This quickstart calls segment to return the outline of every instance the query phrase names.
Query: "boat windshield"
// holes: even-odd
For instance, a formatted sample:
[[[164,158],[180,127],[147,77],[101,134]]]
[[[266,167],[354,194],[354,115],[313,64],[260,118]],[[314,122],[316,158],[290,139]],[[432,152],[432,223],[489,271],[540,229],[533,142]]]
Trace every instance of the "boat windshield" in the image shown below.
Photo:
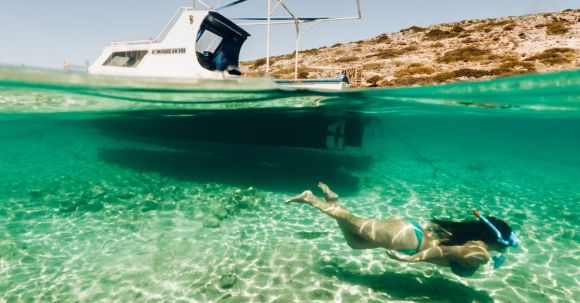
[[[196,43],[196,50],[197,58],[202,67],[212,71],[227,71],[231,74],[239,74],[239,55],[242,45],[250,34],[242,29],[234,23],[223,16],[215,12],[210,12],[204,20],[197,34]]]

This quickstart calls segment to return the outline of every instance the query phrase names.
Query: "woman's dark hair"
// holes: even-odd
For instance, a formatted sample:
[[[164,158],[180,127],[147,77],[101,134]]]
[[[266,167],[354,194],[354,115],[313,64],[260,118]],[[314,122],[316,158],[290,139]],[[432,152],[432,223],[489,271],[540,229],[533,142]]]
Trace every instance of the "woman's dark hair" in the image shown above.
[[[431,221],[441,227],[447,234],[443,239],[441,244],[449,246],[456,245],[461,245],[469,241],[479,240],[488,243],[493,243],[505,246],[499,243],[495,232],[487,225],[481,221],[472,221],[462,222],[446,221],[433,218]],[[507,223],[494,217],[486,217],[500,232],[503,239],[507,241],[509,240],[512,229]]]

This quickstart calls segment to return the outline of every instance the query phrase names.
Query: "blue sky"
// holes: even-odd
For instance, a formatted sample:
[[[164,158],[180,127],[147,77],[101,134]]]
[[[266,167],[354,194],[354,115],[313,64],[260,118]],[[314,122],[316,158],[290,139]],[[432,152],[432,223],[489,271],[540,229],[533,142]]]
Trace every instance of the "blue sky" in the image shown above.
[[[0,64],[61,68],[64,58],[78,64],[95,61],[103,46],[112,41],[137,40],[156,36],[161,29],[180,6],[192,6],[192,0],[101,0],[97,1],[77,0],[13,0],[0,3]],[[353,41],[373,37],[381,33],[394,32],[413,25],[422,26],[468,19],[523,15],[535,13],[561,11],[568,8],[580,8],[580,0],[520,0],[516,1],[496,0],[477,1],[472,0],[361,0],[363,19],[359,21],[349,21],[325,24],[310,30],[302,40],[301,50],[341,42]],[[286,0],[289,7],[302,16],[345,16],[355,14],[354,0]],[[252,34],[242,53],[242,61],[265,56],[265,27],[251,27],[247,30]],[[290,26],[277,27],[273,31],[272,54],[283,54],[291,52],[294,47],[294,29]],[[266,10],[266,0],[248,0],[246,4],[223,10],[223,14],[229,17],[243,16],[264,17]],[[205,0],[213,5],[220,0]]]

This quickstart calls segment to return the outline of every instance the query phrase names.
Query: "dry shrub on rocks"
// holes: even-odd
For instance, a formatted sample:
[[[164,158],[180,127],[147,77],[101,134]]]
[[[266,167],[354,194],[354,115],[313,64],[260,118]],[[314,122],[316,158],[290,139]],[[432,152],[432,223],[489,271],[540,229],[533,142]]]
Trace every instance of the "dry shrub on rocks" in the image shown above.
[[[544,64],[550,65],[554,65],[565,64],[571,63],[571,59],[574,59],[576,56],[576,50],[569,48],[550,48],[540,53],[525,59],[525,61],[538,61]]]
[[[546,31],[548,35],[562,35],[567,33],[570,29],[568,25],[568,22],[561,20],[554,20],[553,22],[549,23],[539,24],[534,27],[539,28],[546,28]]]
[[[477,48],[477,47],[470,46],[446,52],[444,55],[437,59],[437,62],[442,63],[460,62],[461,61],[465,62],[480,61],[487,59],[491,53],[491,50]]]
[[[424,39],[434,41],[451,38],[458,36],[461,33],[465,31],[464,28],[459,25],[454,25],[450,30],[434,29],[431,30],[426,33],[425,32]]]

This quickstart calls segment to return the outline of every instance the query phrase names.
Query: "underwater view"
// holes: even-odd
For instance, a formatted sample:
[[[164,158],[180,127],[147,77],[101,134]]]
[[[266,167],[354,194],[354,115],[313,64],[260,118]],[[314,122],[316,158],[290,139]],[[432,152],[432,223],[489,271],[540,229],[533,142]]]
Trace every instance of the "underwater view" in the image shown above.
[[[577,230],[580,218],[580,70],[429,87],[353,90],[338,92],[281,89],[264,80],[173,82],[153,80],[129,80],[3,67],[0,72],[0,302],[574,302],[580,300],[580,235]],[[469,278],[459,277],[448,269],[431,264],[395,262],[386,255],[384,249],[351,250],[335,221],[309,206],[284,201],[308,188],[321,197],[316,185],[321,180],[340,195],[341,204],[358,216],[377,218],[410,217],[425,225],[431,218],[473,220],[472,209],[506,220],[518,234],[522,245],[511,249],[504,265],[496,270],[490,262]]]

